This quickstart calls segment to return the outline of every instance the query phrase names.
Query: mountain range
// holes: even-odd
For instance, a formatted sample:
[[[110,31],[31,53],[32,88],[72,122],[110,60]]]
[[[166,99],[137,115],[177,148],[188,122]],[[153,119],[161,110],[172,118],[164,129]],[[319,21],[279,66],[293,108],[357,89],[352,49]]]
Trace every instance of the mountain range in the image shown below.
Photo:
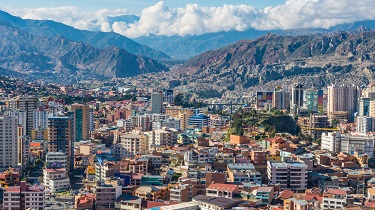
[[[103,49],[99,49],[83,42],[75,42],[61,36],[57,36],[52,38],[34,35],[15,27],[8,22],[0,21],[0,67],[7,72],[12,71],[21,74],[48,77],[53,78],[57,81],[67,81],[71,78],[73,80],[85,79],[94,77],[99,78],[127,77],[150,72],[167,71],[168,68],[152,59],[141,55],[134,55],[123,49],[114,46]]]

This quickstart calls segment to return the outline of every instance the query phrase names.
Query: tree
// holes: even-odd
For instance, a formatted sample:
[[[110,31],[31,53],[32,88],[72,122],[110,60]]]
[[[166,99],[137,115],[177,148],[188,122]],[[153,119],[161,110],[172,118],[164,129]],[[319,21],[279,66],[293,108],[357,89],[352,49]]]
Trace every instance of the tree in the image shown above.
[[[178,106],[182,106],[183,105],[183,101],[184,95],[181,93],[180,93],[176,95],[174,99],[174,104]]]

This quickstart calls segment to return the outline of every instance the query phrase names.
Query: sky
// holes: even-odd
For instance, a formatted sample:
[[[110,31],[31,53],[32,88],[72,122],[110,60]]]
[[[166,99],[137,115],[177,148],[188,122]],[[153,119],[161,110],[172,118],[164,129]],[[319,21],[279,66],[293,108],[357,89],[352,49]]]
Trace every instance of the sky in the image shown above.
[[[56,7],[67,6],[73,6],[78,8],[81,10],[97,10],[105,8],[112,9],[125,8],[135,14],[139,14],[144,8],[157,4],[160,0],[37,0],[33,1],[27,0],[0,0],[0,4],[2,8],[10,7],[15,9],[28,8]],[[194,1],[188,0],[164,0],[165,4],[175,8],[178,7],[183,7],[187,4],[198,4],[202,6],[209,7],[221,6],[225,4],[229,4],[233,5],[244,4],[251,5],[257,8],[261,9],[268,6],[274,6],[280,4],[285,3],[286,0],[220,0],[198,0]]]
[[[25,0],[0,0],[0,8],[12,14],[23,18],[43,20],[47,19],[59,22],[84,30],[108,32],[112,31],[133,38],[142,36],[157,35],[173,36],[198,35],[208,33],[233,30],[244,31],[248,29],[267,30],[305,28],[328,28],[340,24],[366,20],[375,20],[375,0],[245,0],[233,0],[229,1],[217,0],[202,0],[198,1],[184,0],[65,0],[39,0],[35,1]],[[139,15],[139,20],[131,21],[122,17],[131,14]]]

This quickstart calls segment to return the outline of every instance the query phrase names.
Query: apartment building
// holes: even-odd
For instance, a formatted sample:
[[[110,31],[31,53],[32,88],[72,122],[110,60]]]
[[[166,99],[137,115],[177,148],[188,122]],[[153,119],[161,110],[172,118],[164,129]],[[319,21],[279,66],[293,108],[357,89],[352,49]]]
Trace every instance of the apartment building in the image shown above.
[[[229,184],[211,183],[206,189],[206,195],[209,196],[216,197],[233,198],[234,194],[239,192],[239,185]]]
[[[18,151],[18,122],[17,118],[14,118],[6,116],[0,116],[0,148],[2,148],[0,151],[0,169],[5,169],[9,167],[13,167],[14,168],[18,167],[18,153],[22,151]]]
[[[244,183],[252,182],[250,183],[262,184],[262,175],[257,171],[252,163],[231,163],[227,165],[228,182],[241,183],[246,182]]]
[[[342,209],[347,203],[347,194],[345,190],[339,189],[327,189],[327,190],[323,192],[323,202],[321,206],[321,209],[327,210],[336,209]]]
[[[308,166],[304,163],[296,162],[287,163],[278,161],[267,161],[267,169],[268,185],[279,185],[281,190],[288,189],[297,192],[304,192],[307,186],[307,170]]]
[[[69,188],[69,184],[70,184],[68,175],[66,169],[62,169],[44,169],[43,172],[43,184],[46,189],[50,193],[54,193],[68,190]]]
[[[44,210],[45,206],[44,199],[44,188],[40,186],[32,186],[24,181],[20,181],[20,186],[15,186],[9,187],[4,190],[3,199],[3,204],[4,210],[30,209],[43,210]]]

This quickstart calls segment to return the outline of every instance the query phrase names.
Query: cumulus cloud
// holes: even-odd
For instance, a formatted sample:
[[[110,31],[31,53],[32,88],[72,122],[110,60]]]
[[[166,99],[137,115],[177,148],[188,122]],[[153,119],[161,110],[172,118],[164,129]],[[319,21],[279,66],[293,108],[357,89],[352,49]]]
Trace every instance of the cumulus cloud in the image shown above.
[[[113,31],[132,38],[142,36],[146,36],[151,34],[171,36],[172,35],[195,35],[213,32],[236,30],[243,31],[252,28],[259,30],[285,29],[318,27],[327,28],[340,24],[364,20],[375,20],[375,14],[370,11],[375,10],[375,0],[357,0],[354,2],[351,0],[287,0],[284,4],[259,10],[252,6],[243,4],[239,5],[224,5],[220,7],[204,7],[197,4],[188,4],[184,7],[176,8],[171,8],[165,5],[163,1],[142,10],[138,20],[130,23],[117,18],[116,21],[109,21],[107,17],[114,17],[123,15],[127,13],[126,9],[109,10],[105,9],[92,12],[80,12],[76,7],[63,7],[31,9],[7,10],[13,14],[18,15],[24,18],[39,19],[50,19],[64,23],[80,29],[90,30]]]

